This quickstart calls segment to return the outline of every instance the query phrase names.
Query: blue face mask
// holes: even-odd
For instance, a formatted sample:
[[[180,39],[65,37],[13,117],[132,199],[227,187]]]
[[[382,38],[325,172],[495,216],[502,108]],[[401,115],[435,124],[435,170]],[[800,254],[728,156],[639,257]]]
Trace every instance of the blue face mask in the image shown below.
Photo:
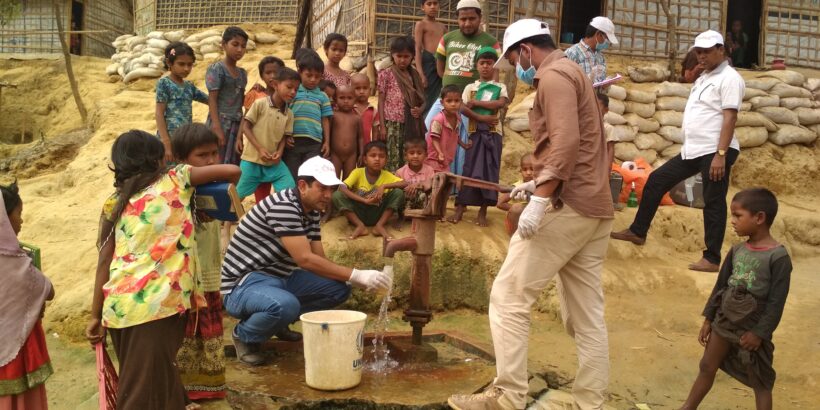
[[[519,56],[519,60],[516,64],[516,76],[523,82],[528,85],[533,85],[536,72],[535,68],[532,64],[531,57],[530,58],[530,68],[526,70],[523,69],[520,62],[520,53]]]
[[[609,48],[610,44],[608,40],[609,39],[605,39],[603,43],[599,43],[597,44],[595,49],[599,52],[603,51]]]

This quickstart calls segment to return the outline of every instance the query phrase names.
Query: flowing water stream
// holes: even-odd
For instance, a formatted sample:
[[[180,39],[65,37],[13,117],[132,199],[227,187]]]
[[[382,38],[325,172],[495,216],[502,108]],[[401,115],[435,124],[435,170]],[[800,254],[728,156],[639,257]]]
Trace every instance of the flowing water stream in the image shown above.
[[[389,348],[384,342],[384,336],[389,324],[389,306],[391,299],[392,290],[392,286],[384,292],[379,311],[379,315],[374,326],[373,351],[373,358],[372,362],[366,364],[365,369],[379,375],[386,375],[391,369],[398,367],[398,362],[389,356]],[[393,279],[393,269],[392,258],[385,258],[385,264],[383,272]]]

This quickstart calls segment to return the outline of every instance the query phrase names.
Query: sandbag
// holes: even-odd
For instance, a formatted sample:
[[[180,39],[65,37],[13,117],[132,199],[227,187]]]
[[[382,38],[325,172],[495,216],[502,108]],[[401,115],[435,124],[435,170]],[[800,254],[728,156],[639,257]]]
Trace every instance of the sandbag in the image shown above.
[[[257,48],[256,45],[256,43],[252,40],[250,38],[247,42],[246,49],[249,50],[254,50]]]
[[[627,93],[626,89],[620,86],[612,84],[608,89],[607,94],[610,99],[615,99],[623,101],[627,98]]]
[[[674,111],[683,112],[686,106],[687,98],[675,96],[664,96],[657,99],[655,103],[657,110],[670,110]]]
[[[763,107],[779,107],[780,97],[775,95],[765,95],[767,96],[754,97],[749,100],[752,106],[752,109],[757,110]]]
[[[215,35],[217,36],[212,36],[204,38],[199,41],[200,46],[204,46],[206,44],[210,44],[221,45],[222,43],[222,36],[220,35]]]
[[[273,44],[278,42],[280,37],[275,34],[271,33],[257,33],[256,35],[256,39],[255,41],[260,44]]]
[[[683,134],[682,128],[675,126],[662,126],[656,133],[661,136],[667,140],[677,144],[682,144],[684,139]]]
[[[623,203],[627,201],[634,182],[636,195],[639,201],[642,199],[642,193],[649,176],[654,168],[648,164],[653,163],[657,160],[657,154],[655,154],[651,161],[640,156],[636,157],[634,161],[636,166],[634,170],[623,169],[619,164],[612,164],[612,171],[620,174],[623,179],[623,187],[619,197],[619,202]],[[663,196],[661,201],[661,205],[675,205],[668,193]],[[650,158],[653,155],[649,154]]]
[[[635,89],[627,89],[626,101],[632,101],[640,103],[651,103],[655,102],[656,98],[656,93],[652,92],[643,91]]]
[[[627,71],[631,80],[638,83],[655,82],[661,82],[667,80],[670,75],[669,71],[666,67],[655,64],[651,64],[639,67],[628,66]]]
[[[183,40],[187,43],[198,42],[208,37],[217,36],[221,36],[221,31],[216,30],[208,30],[198,33],[192,34]]]
[[[665,139],[659,135],[655,133],[639,133],[636,137],[634,141],[637,148],[641,150],[648,150],[661,151],[674,143]]]
[[[816,125],[811,125],[807,127],[809,129],[815,132],[819,139],[820,137],[820,124],[814,124]]]
[[[635,113],[639,115],[644,118],[651,118],[655,112],[655,105],[651,103],[642,103],[628,100],[624,102],[625,108],[625,113]]]
[[[137,54],[141,53],[145,50],[147,46],[145,43],[142,43],[135,46],[130,49],[132,53],[133,54]]]
[[[658,157],[658,153],[656,151],[649,149],[645,150],[639,150],[637,154],[636,155],[636,159],[640,158],[644,159],[647,163],[652,163],[656,161]]]
[[[787,84],[795,86],[801,86],[805,81],[805,76],[801,73],[789,70],[774,70],[768,71],[760,77],[767,77],[776,78],[782,81]]]
[[[669,126],[682,127],[683,113],[676,111],[666,110],[664,111],[657,111],[653,117],[661,126]]]
[[[805,83],[803,84],[803,88],[805,88],[812,92],[814,92],[820,90],[820,78],[807,78]]]
[[[794,111],[798,117],[800,125],[807,126],[809,125],[820,124],[820,109],[813,108],[798,107]]]
[[[613,125],[611,128],[612,137],[616,139],[620,142],[632,142],[636,138],[638,131],[637,127],[635,126],[625,124],[623,125]]]
[[[756,111],[775,123],[780,124],[800,125],[797,113],[788,109],[781,107],[762,107],[756,110]]]
[[[105,71],[108,76],[109,74],[109,76],[117,74],[117,71],[120,65],[117,63],[113,63],[107,66]]]
[[[763,127],[737,127],[735,130],[735,135],[739,143],[741,148],[755,147],[764,144],[768,139],[768,131]]]
[[[136,80],[140,78],[156,78],[161,76],[163,72],[160,70],[146,67],[142,68],[135,69],[131,71],[124,77],[123,82],[126,83]]]
[[[136,46],[140,44],[144,44],[147,40],[146,37],[142,36],[133,36],[135,37],[128,38],[126,41],[127,48],[128,47],[132,49]]]
[[[751,98],[768,95],[766,91],[761,90],[753,88],[747,88],[749,87],[745,88],[744,93],[743,100],[746,101],[751,99]]]
[[[506,115],[507,119],[522,117],[526,119],[528,115],[534,104],[536,94],[537,93],[533,92],[528,95],[519,103],[511,107],[508,111]]]
[[[660,154],[662,158],[668,159],[676,156],[679,155],[682,147],[682,144],[678,143],[675,143],[664,149]]]
[[[144,53],[148,53],[153,54],[157,56],[164,56],[164,48],[147,47],[146,49],[145,47]]]
[[[526,131],[530,130],[530,126],[528,118],[523,117],[517,117],[519,118],[514,118],[509,121],[508,126],[514,131],[519,132]]]
[[[603,118],[605,122],[606,122],[612,125],[619,125],[626,124],[626,120],[624,119],[622,115],[615,113],[610,111],[605,114]]]
[[[159,31],[153,31],[149,33],[145,36],[149,39],[163,39],[164,37],[163,32]]]
[[[750,88],[759,89],[759,90],[768,91],[775,85],[783,82],[778,79],[774,78],[756,78],[752,79],[745,80],[746,89]]]
[[[210,61],[216,60],[220,58],[220,53],[208,53],[203,55],[203,60]]]
[[[638,149],[634,143],[630,142],[617,142],[614,147],[614,156],[618,159],[622,161],[633,161],[638,153]]]
[[[623,101],[615,99],[610,99],[608,108],[610,112],[613,112],[620,115],[623,115],[625,111],[625,106]]]
[[[812,108],[813,104],[811,98],[803,98],[787,97],[780,99],[780,106],[792,110],[801,107],[808,108]]]
[[[665,81],[657,86],[657,97],[680,97],[687,98],[691,91],[691,84],[674,83],[672,82]]]
[[[784,125],[779,126],[779,130],[769,133],[769,141],[777,145],[783,146],[790,144],[801,143],[805,144],[813,142],[817,137],[817,133],[814,131],[805,127],[800,126]]]
[[[785,83],[779,83],[772,87],[769,91],[770,94],[776,95],[781,98],[796,97],[811,98],[811,92],[801,87],[792,86]]]
[[[129,38],[134,37],[134,35],[130,34],[124,34],[115,38],[114,42],[118,42],[127,40]]]
[[[209,44],[205,44],[200,47],[200,52],[204,54],[215,53],[221,53],[222,49],[221,45],[219,45],[208,43]]]
[[[736,127],[742,127],[746,126],[751,127],[765,127],[769,132],[775,131],[779,128],[777,125],[762,114],[755,112],[739,112],[737,118]]]
[[[752,106],[750,102],[745,101],[741,103],[740,111],[750,111],[752,110]]]
[[[180,41],[184,38],[185,32],[182,30],[177,30],[179,31],[175,31],[165,32],[163,36],[165,40],[169,41],[170,42],[176,42]]]
[[[647,133],[656,131],[660,128],[660,124],[654,118],[646,119],[634,113],[628,113],[623,116],[626,120],[628,124],[638,127],[639,132]]]

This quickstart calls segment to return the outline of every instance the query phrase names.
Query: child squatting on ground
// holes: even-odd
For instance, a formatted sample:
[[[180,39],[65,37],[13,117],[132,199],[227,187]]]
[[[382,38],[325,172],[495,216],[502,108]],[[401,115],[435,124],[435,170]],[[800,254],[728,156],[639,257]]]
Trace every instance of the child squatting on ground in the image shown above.
[[[330,123],[333,112],[329,97],[317,87],[322,77],[324,70],[324,63],[315,51],[308,49],[299,49],[296,62],[301,79],[301,83],[291,106],[294,118],[294,145],[285,149],[283,160],[293,176],[297,175],[299,166],[309,158],[320,155],[326,158],[330,153]]]
[[[197,101],[204,104],[208,104],[208,95],[198,89],[192,82],[185,80],[190,73],[196,58],[193,50],[188,44],[181,42],[174,42],[165,47],[164,58],[165,67],[169,70],[169,74],[159,79],[156,85],[156,108],[155,113],[158,137],[162,140],[165,150],[165,160],[170,163],[173,159],[171,145],[171,135],[181,126],[192,122],[192,102]]]
[[[528,193],[523,192],[515,198],[511,197],[509,193],[501,193],[498,198],[497,208],[506,211],[505,226],[507,232],[511,237],[517,228],[520,215],[528,202]],[[521,179],[512,184],[515,187],[534,179],[534,168],[533,155],[529,153],[522,156],[520,160],[520,167]]]
[[[356,167],[357,163],[363,154],[363,145],[360,146],[362,129],[361,118],[354,110],[355,97],[354,90],[349,84],[337,87],[336,100],[337,107],[332,118],[331,137],[331,160],[337,172],[342,171],[342,179],[347,178]]]
[[[153,408],[182,409],[186,407],[186,394],[175,360],[185,335],[187,311],[194,310],[191,320],[197,320],[195,310],[207,307],[200,279],[196,277],[197,263],[192,202],[195,186],[214,181],[238,182],[240,170],[236,165],[215,165],[198,167],[182,164],[169,168],[164,165],[164,147],[161,141],[144,131],[133,130],[120,135],[113,144],[111,153],[116,191],[104,202],[98,238],[99,256],[91,309],[91,319],[86,329],[86,337],[93,344],[104,342],[107,330],[111,336],[119,363],[119,381],[117,395],[117,409]]]
[[[730,206],[732,227],[738,235],[748,237],[748,241],[733,246],[728,253],[720,270],[716,283],[703,311],[704,321],[698,339],[705,349],[699,368],[699,372],[686,401],[680,409],[696,409],[712,387],[718,368],[754,390],[757,410],[773,409],[772,392],[776,374],[773,368],[773,351],[772,336],[781,318],[789,290],[792,263],[786,249],[771,236],[770,229],[778,210],[778,203],[773,193],[763,188],[745,189],[735,195]]]
[[[245,70],[237,66],[237,62],[245,56],[248,38],[247,32],[238,27],[232,26],[225,29],[222,36],[222,47],[225,54],[224,59],[211,65],[206,72],[206,86],[209,92],[208,98],[209,116],[206,123],[219,138],[221,162],[229,164],[239,164],[239,157],[235,149],[239,137],[245,88],[247,84],[247,74]]]
[[[468,130],[471,149],[467,151],[462,176],[498,183],[501,164],[502,137],[499,131],[497,112],[506,106],[509,100],[505,85],[493,80],[495,73],[494,65],[498,59],[498,52],[492,46],[484,46],[477,51],[475,59],[480,79],[466,86],[463,91],[461,112],[469,118]],[[454,223],[459,223],[467,206],[480,206],[476,224],[483,227],[489,226],[486,215],[488,206],[496,206],[498,199],[497,191],[466,187],[460,189],[457,196],[455,213],[447,220]]]
[[[252,104],[245,117],[243,133],[247,142],[242,153],[240,166],[242,175],[237,186],[237,193],[241,199],[255,192],[255,198],[257,203],[270,194],[270,190],[258,190],[260,184],[271,183],[276,192],[297,186],[285,163],[281,161],[287,139],[293,135],[293,114],[287,106],[295,95],[300,83],[300,76],[292,69],[285,67],[279,69],[275,79],[269,82],[268,87],[273,88],[272,94],[264,98],[258,99]]]
[[[51,282],[34,264],[31,258],[21,247],[17,238],[23,223],[22,215],[23,205],[16,182],[8,186],[0,186],[0,262],[3,284],[0,290],[3,306],[0,316],[0,360],[0,409],[44,410],[48,408],[45,383],[53,372],[41,320],[44,314],[45,302],[53,299],[55,293]],[[160,143],[152,136],[155,142]]]
[[[378,75],[378,103],[380,140],[386,141],[387,149],[387,168],[390,172],[394,172],[404,165],[403,147],[405,139],[417,138],[424,134],[425,129],[422,116],[425,104],[425,96],[419,73],[410,65],[415,55],[415,45],[413,39],[409,37],[397,37],[391,42],[390,53],[393,64],[388,68],[381,70]]]
[[[364,148],[364,167],[356,168],[344,181],[344,185],[340,185],[339,190],[333,193],[332,198],[334,208],[345,215],[348,220],[356,228],[348,239],[354,239],[367,233],[367,226],[373,226],[373,235],[392,239],[385,227],[386,223],[393,214],[402,210],[404,206],[404,190],[408,183],[385,169],[387,157],[387,148],[382,141],[373,141]]]
[[[225,358],[223,344],[222,299],[219,292],[222,257],[220,249],[220,222],[207,217],[202,211],[195,214],[195,250],[196,260],[194,276],[199,279],[207,306],[198,311],[196,318],[187,321],[184,338],[176,360],[180,373],[181,379],[190,400],[221,399],[225,398],[226,385],[225,374]],[[181,126],[171,139],[175,161],[197,168],[219,164],[218,137],[203,124],[192,123]],[[188,410],[198,406],[189,404]]]
[[[457,147],[462,146],[465,150],[471,147],[470,142],[465,143],[460,140],[460,130],[462,126],[460,110],[462,103],[462,95],[456,85],[450,85],[442,87],[441,96],[443,110],[433,117],[426,139],[427,149],[427,157],[424,162],[438,172],[448,172],[456,154]]]

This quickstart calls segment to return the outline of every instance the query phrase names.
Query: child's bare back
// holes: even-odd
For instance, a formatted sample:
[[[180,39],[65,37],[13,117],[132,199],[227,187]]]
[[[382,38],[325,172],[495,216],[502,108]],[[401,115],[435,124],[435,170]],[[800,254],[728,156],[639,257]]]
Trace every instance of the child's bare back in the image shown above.
[[[330,149],[331,147],[331,160],[337,170],[343,170],[343,176],[346,178],[355,167],[360,153],[359,141],[361,140],[361,116],[354,110],[355,96],[352,86],[345,85],[338,88],[336,93],[338,109],[334,114],[332,119]]]

